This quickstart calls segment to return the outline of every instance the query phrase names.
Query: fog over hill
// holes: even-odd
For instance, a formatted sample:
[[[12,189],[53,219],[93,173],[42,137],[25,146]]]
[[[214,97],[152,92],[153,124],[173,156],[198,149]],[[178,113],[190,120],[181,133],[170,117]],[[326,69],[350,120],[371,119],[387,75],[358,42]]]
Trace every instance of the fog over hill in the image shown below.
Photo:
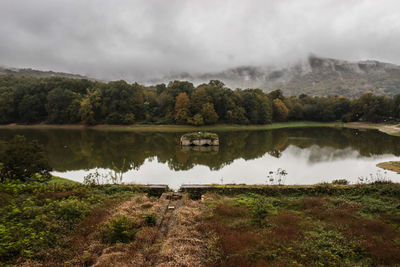
[[[225,83],[226,86],[233,89],[259,88],[267,92],[272,90],[281,89],[285,95],[295,95],[306,94],[315,96],[342,95],[348,97],[358,97],[364,93],[369,92],[380,95],[393,96],[400,93],[400,66],[373,60],[357,61],[350,61],[318,57],[313,55],[306,59],[293,64],[289,64],[283,67],[265,66],[243,66],[234,68],[230,68],[223,71],[204,73],[183,73],[171,75],[165,75],[160,77],[147,80],[137,80],[138,82],[149,86],[161,83],[167,83],[174,80],[182,80],[189,81],[197,85],[203,83],[207,83],[211,80],[219,80]],[[30,76],[35,77],[52,77],[56,76],[61,77],[83,79],[93,79],[83,75],[49,71],[34,70],[29,68],[21,69],[0,67],[0,75]],[[136,81],[127,79],[128,82],[136,82]]]
[[[310,56],[306,59],[284,67],[262,66],[245,66],[233,68],[218,72],[202,73],[184,73],[166,76],[144,82],[152,84],[174,80],[187,80],[196,84],[205,83],[211,80],[222,80],[229,88],[258,88],[268,91],[277,89],[281,89],[285,95],[293,95],[306,94],[318,96],[333,95],[342,95],[350,97],[357,97],[366,92],[372,92],[376,94],[391,96],[400,93],[400,66],[396,65],[372,60],[360,61],[349,61],[318,57],[316,56]]]

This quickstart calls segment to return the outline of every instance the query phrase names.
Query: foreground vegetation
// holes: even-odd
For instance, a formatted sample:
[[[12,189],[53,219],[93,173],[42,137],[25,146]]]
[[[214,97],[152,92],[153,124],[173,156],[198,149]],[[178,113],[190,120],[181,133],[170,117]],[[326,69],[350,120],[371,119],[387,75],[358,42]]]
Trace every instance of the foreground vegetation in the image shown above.
[[[131,187],[114,185],[93,187],[86,186],[69,182],[60,183],[58,178],[58,183],[38,183],[24,184],[12,183],[0,184],[0,262],[7,264],[19,264],[25,261],[43,261],[49,263],[59,263],[77,254],[81,255],[84,251],[83,247],[85,240],[92,231],[100,226],[113,207],[135,194]]]
[[[203,226],[214,238],[213,246],[208,252],[209,264],[213,266],[370,266],[395,265],[400,262],[400,218],[399,203],[400,184],[382,183],[380,184],[351,186],[344,192],[337,194],[280,194],[273,196],[254,194],[240,194],[228,196],[215,194],[208,194],[205,198],[205,203],[211,211],[205,220]]]
[[[173,81],[169,83],[146,87],[137,83],[129,84],[124,81],[117,81],[106,83],[81,79],[73,79],[57,77],[46,78],[18,77],[9,75],[0,77],[0,124],[18,123],[29,124],[38,123],[61,124],[77,124],[94,125],[101,124],[124,125],[131,125],[135,123],[148,124],[181,124],[199,126],[219,123],[230,124],[252,125],[267,124],[274,122],[299,121],[305,120],[322,122],[339,121],[362,121],[379,122],[398,121],[400,117],[400,94],[390,97],[380,96],[367,93],[356,99],[351,99],[340,96],[316,97],[304,95],[285,97],[280,90],[266,93],[259,89],[232,90],[226,87],[221,81],[213,80],[206,84],[202,84],[196,87],[192,83],[184,81]]]
[[[262,194],[247,192],[227,193],[223,190],[205,194],[199,201],[185,198],[164,238],[157,226],[163,215],[163,199],[150,198],[126,185],[89,186],[69,183],[59,184],[49,182],[39,184],[0,184],[0,259],[3,264],[36,266],[41,263],[47,266],[117,266],[129,264],[139,266],[216,266],[370,266],[397,265],[400,261],[400,198],[400,185],[387,182],[352,185],[335,185],[325,184],[308,187],[302,192],[300,186],[295,190],[286,190],[286,186],[266,186],[277,193],[271,194]],[[258,189],[254,186],[248,188]]]

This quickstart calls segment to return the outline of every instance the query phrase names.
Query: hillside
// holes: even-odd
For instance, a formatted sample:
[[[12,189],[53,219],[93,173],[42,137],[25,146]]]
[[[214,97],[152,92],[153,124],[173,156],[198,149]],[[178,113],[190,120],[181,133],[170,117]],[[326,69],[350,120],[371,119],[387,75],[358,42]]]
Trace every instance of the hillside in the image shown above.
[[[35,70],[30,68],[22,68],[24,69],[12,68],[0,67],[0,75],[14,75],[19,77],[26,76],[39,78],[50,77],[63,77],[67,78],[86,79],[90,79],[87,77],[82,75],[67,73],[62,72],[46,71]]]
[[[259,67],[249,66],[234,68],[219,72],[214,73],[192,74],[185,73],[177,75],[165,77],[159,80],[154,80],[151,82],[165,82],[176,79],[181,80],[188,80],[197,84],[207,82],[214,79],[223,81],[229,88],[258,88],[269,91],[281,88],[285,95],[296,95],[305,94],[318,96],[335,95],[342,95],[348,97],[357,97],[366,92],[373,92],[374,94],[390,96],[400,93],[400,66],[371,60],[354,62],[311,56],[307,60],[285,67]]]

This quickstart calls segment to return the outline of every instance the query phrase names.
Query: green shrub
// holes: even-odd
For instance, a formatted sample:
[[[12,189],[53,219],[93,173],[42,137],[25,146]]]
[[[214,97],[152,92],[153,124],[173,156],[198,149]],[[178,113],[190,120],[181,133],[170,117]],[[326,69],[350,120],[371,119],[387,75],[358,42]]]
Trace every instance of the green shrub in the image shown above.
[[[335,179],[337,180],[333,180],[332,183],[332,184],[343,185],[348,185],[349,183],[349,181],[345,179]]]
[[[260,197],[254,202],[254,205],[252,211],[252,216],[253,222],[254,222],[260,226],[262,226],[264,219],[269,215],[273,214],[277,214],[277,210],[276,209],[266,198]]]
[[[144,220],[144,224],[147,226],[155,226],[157,222],[157,219],[156,214],[152,213],[151,214],[147,214],[143,216]]]
[[[90,210],[87,203],[75,198],[70,198],[64,200],[58,201],[55,205],[55,212],[58,218],[63,220],[70,228],[88,214]]]
[[[130,219],[126,215],[122,215],[112,219],[110,222],[105,223],[102,232],[102,236],[103,242],[113,244],[121,242],[125,243],[129,242],[133,240],[136,234],[140,229],[140,228],[135,221]]]

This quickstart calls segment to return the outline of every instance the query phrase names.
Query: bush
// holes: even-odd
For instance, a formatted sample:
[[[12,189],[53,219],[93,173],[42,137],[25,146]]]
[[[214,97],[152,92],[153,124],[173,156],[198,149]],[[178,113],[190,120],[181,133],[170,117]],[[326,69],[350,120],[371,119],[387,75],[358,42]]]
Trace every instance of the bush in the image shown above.
[[[153,213],[149,214],[147,214],[143,216],[144,220],[144,224],[147,226],[155,226],[157,222],[157,218],[155,214]]]
[[[349,181],[345,179],[335,179],[337,180],[333,180],[332,183],[332,184],[343,185],[348,185],[349,183]]]
[[[119,243],[120,242],[125,243],[129,242],[133,240],[136,234],[140,229],[140,228],[135,221],[130,219],[126,215],[122,215],[112,219],[110,222],[105,223],[104,227],[102,230],[102,238],[103,242],[111,244]]]
[[[78,222],[90,212],[90,210],[87,203],[75,198],[71,198],[63,200],[57,202],[55,209],[55,213],[56,213],[58,218],[63,220],[67,225],[70,228],[76,223]]]
[[[274,206],[270,203],[264,198],[262,197],[257,199],[254,203],[253,209],[252,211],[253,219],[252,217],[253,221],[254,222],[260,226],[261,226],[264,220],[268,215],[273,214],[277,214],[277,211]]]

